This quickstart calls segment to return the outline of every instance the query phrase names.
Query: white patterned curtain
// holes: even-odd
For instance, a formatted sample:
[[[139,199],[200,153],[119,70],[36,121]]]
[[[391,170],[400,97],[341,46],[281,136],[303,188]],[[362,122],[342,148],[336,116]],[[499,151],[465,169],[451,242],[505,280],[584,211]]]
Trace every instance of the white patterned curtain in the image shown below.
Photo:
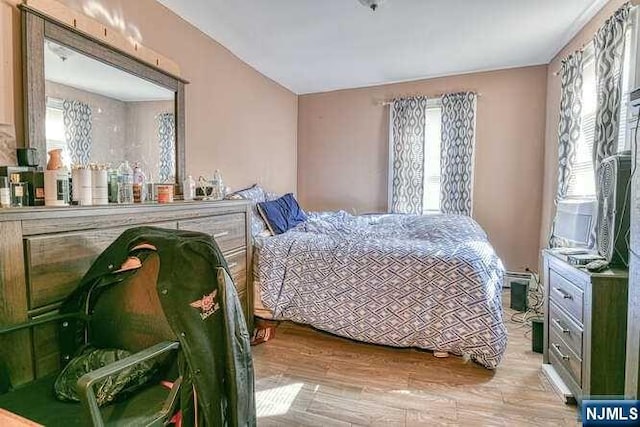
[[[160,182],[172,181],[175,176],[175,117],[173,113],[162,113],[157,116],[158,124],[158,137],[160,148],[159,175]]]
[[[423,210],[424,175],[424,160],[425,132],[427,97],[413,97],[404,99],[398,99],[393,102],[391,113],[392,163],[390,209],[391,213],[422,214]]]
[[[558,128],[558,183],[556,197],[554,201],[556,205],[567,196],[576,156],[576,147],[581,134],[583,80],[583,51],[577,51],[566,58],[563,62],[560,70],[561,88],[560,113]],[[567,242],[562,242],[557,238],[553,236],[555,221],[553,221],[549,243],[549,247],[565,246]]]
[[[582,102],[583,78],[583,51],[577,51],[563,61],[560,72],[561,85],[560,118],[558,128],[558,146],[559,158],[558,185],[556,199],[556,203],[567,196],[571,177],[576,157],[576,146],[581,134]]]
[[[629,24],[630,4],[626,3],[611,17],[605,23],[597,32],[594,40],[598,103],[596,112],[595,137],[593,148],[593,155],[594,169],[597,173],[603,159],[616,153],[618,144],[619,126],[622,92],[622,68],[624,63],[625,37],[626,31]],[[596,179],[596,194],[600,191]]]
[[[475,139],[476,105],[476,94],[471,92],[463,92],[459,93],[447,94],[442,97],[441,160],[441,209],[442,213],[457,214],[470,216],[472,212],[473,158]]]
[[[68,147],[71,163],[77,165],[87,165],[90,163],[92,143],[92,109],[88,104],[75,100],[63,100],[63,118],[65,130],[65,137]]]

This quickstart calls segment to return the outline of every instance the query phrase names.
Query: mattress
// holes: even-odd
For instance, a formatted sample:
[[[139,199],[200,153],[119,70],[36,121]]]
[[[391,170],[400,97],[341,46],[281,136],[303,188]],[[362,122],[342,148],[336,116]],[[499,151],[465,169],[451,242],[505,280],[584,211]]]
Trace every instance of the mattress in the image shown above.
[[[309,213],[307,222],[283,234],[269,237],[257,237],[255,241],[254,275],[257,294],[258,315],[307,324],[319,329],[358,341],[400,347],[410,347],[447,352],[469,358],[488,368],[497,368],[506,350],[507,334],[503,319],[501,291],[504,268],[480,226],[470,217],[455,215],[384,215],[354,216],[344,212]]]

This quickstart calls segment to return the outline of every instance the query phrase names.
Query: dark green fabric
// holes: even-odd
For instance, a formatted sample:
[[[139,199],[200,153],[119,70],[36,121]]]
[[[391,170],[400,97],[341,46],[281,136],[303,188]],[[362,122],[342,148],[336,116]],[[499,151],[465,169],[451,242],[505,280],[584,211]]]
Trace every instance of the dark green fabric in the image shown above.
[[[48,427],[83,427],[92,425],[87,411],[80,403],[64,402],[56,399],[52,391],[56,376],[52,375],[35,381],[4,395],[0,395],[0,407]],[[169,393],[169,389],[160,385],[152,385],[137,392],[125,401],[113,403],[102,408],[101,412],[106,426],[121,426],[144,425],[143,421],[148,421],[150,417],[159,412]]]
[[[196,424],[192,389],[195,388],[198,405],[198,425],[219,426],[256,426],[253,365],[251,357],[250,340],[243,314],[234,286],[219,276],[218,271],[230,273],[220,250],[212,237],[202,233],[146,227],[138,227],[126,231],[100,255],[81,281],[80,285],[61,307],[61,313],[90,310],[100,295],[101,290],[117,284],[133,273],[114,274],[130,253],[131,249],[142,243],[148,243],[156,247],[160,260],[160,267],[156,287],[167,321],[180,341],[184,359],[179,365],[183,381],[180,405],[185,426]],[[72,354],[84,344],[84,326],[79,322],[70,322],[71,326],[60,332],[66,354]],[[207,311],[207,297],[215,295],[216,310]]]
[[[0,394],[3,394],[7,392],[11,389],[11,383],[8,368],[5,362],[0,359]]]
[[[54,392],[57,398],[63,401],[80,402],[77,387],[78,379],[87,373],[125,358],[131,355],[129,351],[118,349],[97,349],[89,347],[72,359],[59,374],[54,384]],[[119,396],[126,396],[144,386],[153,378],[157,371],[157,366],[152,362],[145,361],[125,369],[98,382],[93,387],[98,405],[103,406],[114,401]]]

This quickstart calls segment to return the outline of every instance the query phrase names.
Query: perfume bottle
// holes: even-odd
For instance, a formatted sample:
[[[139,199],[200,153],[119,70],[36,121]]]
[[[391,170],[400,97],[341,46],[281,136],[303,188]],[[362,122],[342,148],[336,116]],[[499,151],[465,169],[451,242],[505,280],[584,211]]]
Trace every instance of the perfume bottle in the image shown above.
[[[0,177],[0,208],[9,208],[11,205],[11,191],[8,178],[6,177]]]
[[[146,188],[145,184],[146,180],[146,177],[139,162],[135,162],[133,170],[133,195],[134,203],[141,203],[146,201]]]
[[[26,183],[20,181],[20,174],[11,174],[10,193],[11,202],[10,205],[12,207],[23,207],[28,205],[28,188]]]

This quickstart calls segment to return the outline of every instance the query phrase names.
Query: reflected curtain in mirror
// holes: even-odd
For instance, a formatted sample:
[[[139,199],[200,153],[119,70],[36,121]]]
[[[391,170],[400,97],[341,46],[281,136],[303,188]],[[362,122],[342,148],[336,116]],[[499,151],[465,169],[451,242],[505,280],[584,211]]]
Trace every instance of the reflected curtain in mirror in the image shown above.
[[[65,131],[65,138],[68,145],[68,149],[72,164],[77,165],[86,165],[90,164],[92,143],[92,109],[88,104],[74,100],[63,100],[63,112]]]
[[[160,148],[160,153],[159,176],[161,182],[168,182],[174,180],[175,172],[175,117],[173,113],[162,113],[157,115],[158,125],[158,137]]]
[[[390,213],[422,214],[423,210],[425,126],[426,119],[427,97],[413,97],[404,99],[398,99],[393,102],[391,113],[391,123],[392,127],[391,138],[392,171],[391,176],[392,181]]]
[[[472,216],[473,156],[475,137],[476,107],[476,94],[471,92],[461,92],[442,96],[441,159],[441,213],[458,214]]]

